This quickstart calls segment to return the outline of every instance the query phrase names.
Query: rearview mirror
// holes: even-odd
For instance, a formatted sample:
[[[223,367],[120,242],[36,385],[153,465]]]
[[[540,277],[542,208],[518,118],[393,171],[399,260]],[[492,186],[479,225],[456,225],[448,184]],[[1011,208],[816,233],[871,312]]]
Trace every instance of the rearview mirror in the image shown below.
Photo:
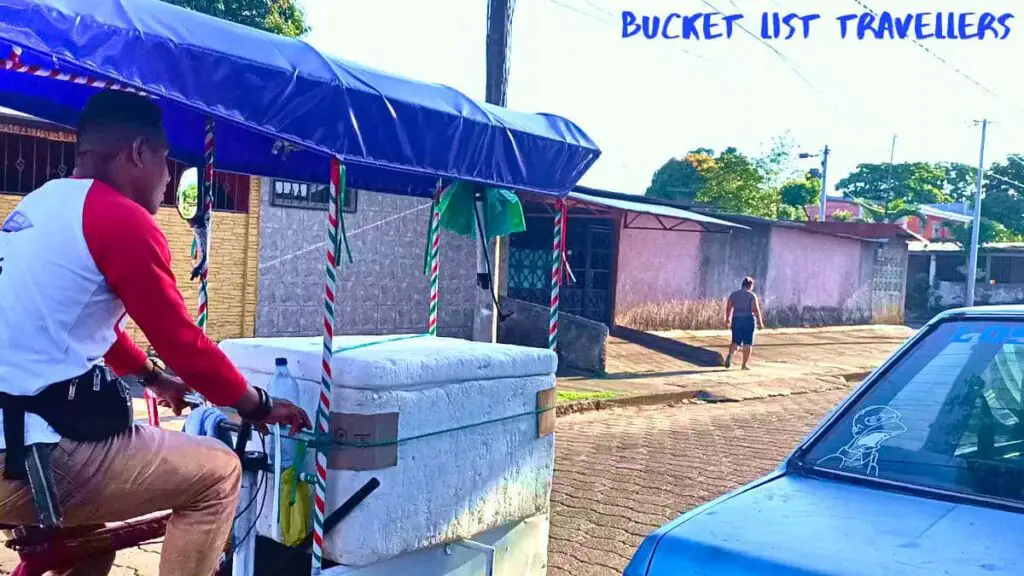
[[[198,170],[193,167],[184,171],[180,176],[176,196],[176,200],[177,210],[181,218],[185,220],[190,220],[195,217],[198,211],[199,194],[198,175]]]

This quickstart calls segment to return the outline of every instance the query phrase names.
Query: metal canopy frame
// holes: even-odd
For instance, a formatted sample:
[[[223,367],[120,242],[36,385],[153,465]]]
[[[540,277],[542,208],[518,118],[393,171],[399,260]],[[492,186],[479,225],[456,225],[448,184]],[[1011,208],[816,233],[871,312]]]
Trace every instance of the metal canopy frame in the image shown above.
[[[623,229],[678,232],[721,234],[731,234],[733,229],[716,229],[697,221],[678,218],[670,218],[659,215],[638,212],[624,211],[623,218]],[[634,225],[642,216],[648,216],[654,219],[658,223],[658,227],[650,226]],[[695,223],[700,229],[683,229],[680,227],[688,223]],[[677,221],[673,224],[667,224],[663,218]]]
[[[585,214],[576,213],[567,215],[573,218],[614,218],[617,213],[622,213],[622,229],[691,233],[732,234],[732,228],[718,227],[697,221],[684,218],[679,218],[606,206],[567,196],[563,199],[568,209],[583,210]],[[558,215],[555,206],[557,201],[537,194],[521,193],[527,195],[528,199],[544,208],[546,215]],[[638,220],[645,216],[653,218],[658,226],[637,225]],[[685,229],[681,227],[689,223],[696,224],[700,229]]]

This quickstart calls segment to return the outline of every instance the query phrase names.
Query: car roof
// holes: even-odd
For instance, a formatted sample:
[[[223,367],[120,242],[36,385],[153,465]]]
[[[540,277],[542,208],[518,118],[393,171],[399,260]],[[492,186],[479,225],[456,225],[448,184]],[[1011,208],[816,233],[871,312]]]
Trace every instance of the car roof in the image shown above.
[[[991,305],[989,306],[978,306],[958,308],[945,311],[934,317],[933,321],[944,319],[953,316],[988,316],[992,315],[1019,316],[1024,317],[1024,305]]]

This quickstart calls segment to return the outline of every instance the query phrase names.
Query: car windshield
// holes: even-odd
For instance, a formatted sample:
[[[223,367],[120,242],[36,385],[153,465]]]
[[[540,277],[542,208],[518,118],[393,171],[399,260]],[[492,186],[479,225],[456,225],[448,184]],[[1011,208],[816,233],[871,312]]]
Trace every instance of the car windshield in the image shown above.
[[[969,495],[1024,503],[1024,405],[1021,386],[1024,379],[1024,322],[1008,321],[959,320],[940,323],[914,346],[816,439],[799,464]]]

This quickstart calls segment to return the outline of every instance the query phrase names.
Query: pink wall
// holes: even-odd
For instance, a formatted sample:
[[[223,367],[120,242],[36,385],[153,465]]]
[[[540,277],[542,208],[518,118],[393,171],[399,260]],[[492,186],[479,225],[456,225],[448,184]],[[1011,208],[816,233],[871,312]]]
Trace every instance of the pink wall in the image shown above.
[[[700,247],[701,233],[695,232],[620,229],[616,294],[616,310],[625,311],[640,303],[691,299],[700,297]],[[645,226],[649,223],[638,221],[630,225]]]
[[[764,297],[766,304],[777,306],[842,307],[871,286],[861,289],[860,268],[862,253],[862,241],[777,227],[771,233],[769,249],[771,256],[766,285],[767,291]]]
[[[947,220],[944,218],[927,215],[925,221],[924,226],[916,216],[908,216],[906,224],[907,229],[920,235],[929,240],[938,238],[947,239],[951,237],[949,230],[943,224]],[[939,233],[937,237],[933,232],[936,224],[939,224]]]

